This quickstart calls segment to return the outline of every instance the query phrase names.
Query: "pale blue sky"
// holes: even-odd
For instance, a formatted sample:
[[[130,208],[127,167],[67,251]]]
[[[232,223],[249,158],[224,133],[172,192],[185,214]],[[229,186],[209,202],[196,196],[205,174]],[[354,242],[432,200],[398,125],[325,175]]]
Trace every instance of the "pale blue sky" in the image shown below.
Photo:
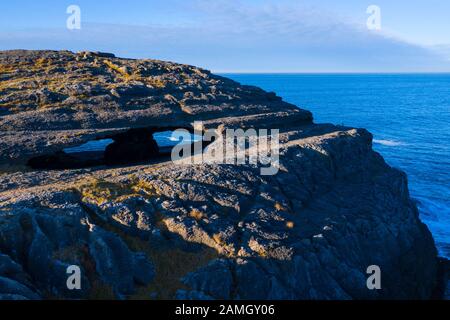
[[[324,0],[169,0],[162,1],[142,0],[109,0],[105,1],[71,0],[45,0],[37,1],[16,0],[0,3],[0,49],[67,49],[75,51],[87,49],[113,52],[120,56],[142,58],[155,58],[199,65],[217,72],[231,71],[250,72],[381,72],[450,71],[450,0],[411,1],[407,0],[348,0],[344,1]],[[72,4],[80,5],[82,15],[82,30],[66,30],[66,7]],[[367,7],[374,4],[381,8],[382,30],[377,33],[366,29]]]

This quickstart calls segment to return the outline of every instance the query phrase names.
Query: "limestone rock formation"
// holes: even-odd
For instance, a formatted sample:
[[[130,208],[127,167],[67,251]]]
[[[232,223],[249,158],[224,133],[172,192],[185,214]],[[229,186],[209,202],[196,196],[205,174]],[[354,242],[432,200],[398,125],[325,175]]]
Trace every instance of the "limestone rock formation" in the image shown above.
[[[189,127],[194,120],[212,120],[222,124],[236,120],[264,122],[271,127],[288,118],[292,122],[311,122],[312,117],[310,113],[284,102],[273,94],[251,86],[242,86],[232,80],[214,75],[205,70],[191,66],[153,60],[118,59],[109,54],[84,52],[80,53],[45,51],[0,51],[0,72],[2,76],[0,84],[0,166],[8,163],[25,164],[30,158],[54,153],[66,147],[75,146],[91,140],[113,137],[132,128],[146,128],[155,131],[171,128]]]
[[[47,51],[8,51],[0,53],[0,161],[4,172],[0,176],[0,299],[82,298],[289,299],[429,299],[439,285],[437,253],[430,232],[419,219],[417,208],[409,196],[406,175],[386,164],[381,156],[372,150],[372,136],[366,130],[314,123],[309,112],[284,102],[275,95],[253,87],[245,86],[195,67],[159,61],[120,59],[109,54],[85,52],[79,53]],[[53,155],[68,147],[103,138],[114,138],[117,144],[109,149],[112,159],[128,149],[125,137],[136,130],[160,131],[182,127],[191,128],[195,120],[202,120],[209,128],[268,128],[280,130],[280,158],[278,175],[262,176],[258,166],[215,163],[188,165],[167,161],[129,166],[107,166],[62,170],[31,170],[23,166],[36,157]],[[82,290],[72,291],[66,288],[66,267],[77,264],[82,269]],[[366,267],[377,264],[382,270],[382,290],[368,290]],[[154,144],[151,153],[137,156],[145,159],[156,151]],[[137,139],[134,147],[145,144],[145,139]]]

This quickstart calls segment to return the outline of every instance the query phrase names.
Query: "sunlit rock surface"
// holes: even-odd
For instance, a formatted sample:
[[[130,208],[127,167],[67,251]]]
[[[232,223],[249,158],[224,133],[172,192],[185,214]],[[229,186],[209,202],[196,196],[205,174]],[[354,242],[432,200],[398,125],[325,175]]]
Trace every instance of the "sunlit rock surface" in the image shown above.
[[[85,298],[212,299],[429,299],[439,286],[437,254],[430,232],[419,219],[417,208],[410,198],[405,174],[387,165],[379,154],[372,150],[372,136],[366,130],[314,123],[310,113],[284,102],[275,95],[257,88],[245,86],[195,67],[152,60],[127,60],[100,53],[12,51],[0,53],[0,164],[5,168],[0,177],[0,299]],[[49,154],[93,140],[113,137],[136,128],[158,129],[190,128],[195,120],[204,120],[207,128],[267,128],[280,130],[280,163],[278,175],[262,176],[258,166],[223,164],[182,165],[167,161],[132,166],[96,167],[75,170],[35,171],[22,167],[32,158]],[[66,286],[68,265],[79,265],[82,271],[82,289],[71,291]],[[378,264],[382,273],[382,290],[369,290],[366,285],[367,267]]]

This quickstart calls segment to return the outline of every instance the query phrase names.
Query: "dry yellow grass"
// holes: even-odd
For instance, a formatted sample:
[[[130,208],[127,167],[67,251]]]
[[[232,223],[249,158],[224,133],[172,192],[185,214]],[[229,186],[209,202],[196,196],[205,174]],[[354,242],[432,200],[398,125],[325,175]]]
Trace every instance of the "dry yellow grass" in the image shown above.
[[[167,86],[166,82],[160,79],[156,78],[149,78],[145,79],[145,82],[150,85],[157,88],[163,88]]]
[[[88,184],[83,185],[79,187],[79,191],[84,201],[88,201],[97,205],[101,205],[105,203],[110,201],[114,201],[121,197],[128,196],[133,193],[132,189],[128,186],[124,184],[116,183],[100,180],[95,180]]]
[[[203,213],[199,210],[195,208],[194,208],[190,211],[189,216],[197,220],[201,220],[203,217]]]
[[[120,183],[112,182],[100,179],[91,179],[79,182],[75,188],[76,192],[80,193],[83,201],[89,202],[100,206],[101,205],[111,201],[118,202],[122,202],[131,197],[138,196],[144,196],[148,198],[154,197],[160,195],[151,183],[132,177],[128,183]]]
[[[11,65],[1,64],[0,65],[0,74],[5,73],[9,73],[13,71],[14,71],[14,69]]]
[[[126,78],[129,78],[130,76],[131,75],[124,70],[124,69],[110,61],[111,60],[103,60],[103,61],[111,70],[115,71],[121,75]]]

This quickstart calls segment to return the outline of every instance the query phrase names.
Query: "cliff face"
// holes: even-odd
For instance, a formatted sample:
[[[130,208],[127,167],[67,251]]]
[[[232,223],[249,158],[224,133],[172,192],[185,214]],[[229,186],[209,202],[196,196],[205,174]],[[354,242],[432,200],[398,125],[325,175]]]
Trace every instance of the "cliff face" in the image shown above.
[[[313,123],[310,113],[284,102],[275,95],[257,88],[245,86],[194,67],[152,60],[127,60],[100,53],[40,52],[15,51],[0,53],[0,164],[9,171],[0,175],[0,298],[85,298],[286,299],[428,299],[437,286],[437,254],[431,234],[419,220],[417,208],[409,197],[406,175],[388,166],[372,148],[372,136],[366,130]],[[178,127],[191,128],[194,120],[202,120],[210,128],[280,128],[280,170],[275,176],[262,176],[258,166],[213,163],[190,165],[177,164],[169,161],[122,167],[101,167],[53,171],[14,171],[10,167],[21,166],[32,160],[90,140],[121,135],[139,127],[154,132]],[[82,289],[71,291],[66,286],[68,265],[79,265],[82,271]],[[368,290],[366,268],[377,264],[381,270],[382,290]]]

